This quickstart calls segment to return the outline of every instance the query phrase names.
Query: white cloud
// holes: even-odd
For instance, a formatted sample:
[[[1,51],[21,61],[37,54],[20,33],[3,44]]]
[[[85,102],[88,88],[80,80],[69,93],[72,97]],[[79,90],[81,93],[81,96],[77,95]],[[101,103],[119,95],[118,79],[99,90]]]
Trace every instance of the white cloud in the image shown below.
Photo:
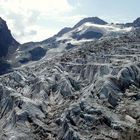
[[[24,14],[25,16],[29,16],[25,13],[31,10],[38,11],[45,14],[52,12],[50,13],[58,13],[66,11],[71,9],[72,8],[67,1],[68,0],[58,0],[60,1],[52,0],[24,0],[1,0],[0,5],[1,5],[5,8],[6,8],[11,11],[16,13],[18,12]]]
[[[26,32],[24,33],[28,36],[27,37],[23,36],[20,36],[20,40],[23,42],[37,41],[41,41],[46,39],[52,36],[58,32],[60,30],[56,29],[50,29],[36,25],[32,25],[34,26],[27,28],[27,31],[30,30],[30,32]]]
[[[31,41],[38,41],[46,38],[52,35],[57,32],[57,27],[56,30],[53,28],[48,29],[46,28],[48,27],[37,24],[37,22],[42,20],[44,18],[48,19],[51,18],[56,17],[56,19],[54,20],[62,19],[60,20],[64,19],[60,16],[65,14],[66,13],[72,11],[74,7],[73,7],[69,4],[67,0],[0,0],[0,16],[6,20],[8,24],[8,25],[16,39],[22,43],[24,42]]]

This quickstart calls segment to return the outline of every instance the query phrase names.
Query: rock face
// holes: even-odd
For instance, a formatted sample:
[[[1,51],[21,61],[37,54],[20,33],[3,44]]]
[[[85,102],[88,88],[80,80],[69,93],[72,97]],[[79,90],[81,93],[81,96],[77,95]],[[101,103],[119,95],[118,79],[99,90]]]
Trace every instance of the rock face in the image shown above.
[[[6,57],[8,54],[9,49],[12,53],[13,52],[17,49],[17,47],[19,44],[12,36],[10,31],[7,26],[6,22],[1,18],[0,19],[0,51],[1,49],[0,53],[0,57]],[[10,50],[10,48],[11,46],[13,50]]]
[[[11,66],[6,60],[1,59],[0,62],[0,75],[1,75],[8,72],[9,70],[10,72]]]
[[[24,56],[19,59],[21,60],[19,60],[22,64],[26,63],[30,61],[37,61],[41,59],[41,58],[45,56],[46,52],[46,50],[45,50],[41,47],[37,46],[39,47],[36,47],[32,49],[27,52],[25,52]]]
[[[12,36],[10,31],[7,26],[6,22],[1,18],[0,19],[0,75],[7,72],[8,70],[9,72],[10,67],[11,67],[9,63],[8,64],[7,59],[10,59],[11,55],[15,52],[19,44]]]
[[[60,51],[65,43],[60,44],[59,48],[55,47],[49,50],[48,51],[46,57],[37,61],[28,64],[21,67],[15,68],[13,72],[0,76],[0,139],[5,140],[75,140],[122,140],[129,139],[140,140],[140,59],[140,29],[136,28],[125,34],[121,34],[117,37],[111,36],[104,37],[98,40],[83,42],[74,47],[70,46],[68,50]],[[19,53],[22,49],[29,50],[28,46],[25,46],[19,49]],[[29,51],[34,50],[34,47]],[[36,54],[36,51],[31,53]]]

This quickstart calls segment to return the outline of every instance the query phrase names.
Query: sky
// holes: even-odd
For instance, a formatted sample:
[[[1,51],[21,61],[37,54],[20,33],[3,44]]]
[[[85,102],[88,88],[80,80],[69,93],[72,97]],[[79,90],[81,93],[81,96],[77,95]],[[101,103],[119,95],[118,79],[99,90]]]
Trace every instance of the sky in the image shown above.
[[[122,23],[131,22],[137,18],[138,17],[140,17],[140,0],[0,0],[0,17],[2,17],[7,22],[8,26],[12,33],[15,39],[21,43],[23,43],[31,41],[41,41],[48,38],[52,36],[65,27],[70,27],[74,26],[77,22],[86,17],[92,17],[96,16],[110,23],[113,22],[117,23],[120,22]]]

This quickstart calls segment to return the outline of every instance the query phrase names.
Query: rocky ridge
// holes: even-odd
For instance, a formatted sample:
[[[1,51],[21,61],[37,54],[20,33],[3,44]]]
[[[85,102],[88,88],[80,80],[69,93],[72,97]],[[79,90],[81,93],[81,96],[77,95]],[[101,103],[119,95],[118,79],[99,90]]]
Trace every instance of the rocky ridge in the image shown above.
[[[10,59],[18,47],[19,43],[13,38],[11,33],[7,26],[6,22],[1,18],[0,19],[0,75],[6,73],[8,70],[9,72],[10,67],[11,67],[7,60]]]
[[[0,58],[3,57],[5,57],[9,55],[10,54],[14,53],[16,51],[17,47],[19,44],[12,36],[10,31],[7,26],[6,22],[1,18],[0,19],[0,50],[1,48],[0,54]]]

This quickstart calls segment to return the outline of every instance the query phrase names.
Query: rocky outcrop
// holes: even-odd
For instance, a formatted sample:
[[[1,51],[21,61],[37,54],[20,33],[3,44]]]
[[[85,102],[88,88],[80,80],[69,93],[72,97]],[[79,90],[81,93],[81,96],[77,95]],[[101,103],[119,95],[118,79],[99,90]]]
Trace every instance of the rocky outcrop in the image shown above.
[[[1,18],[0,19],[0,49],[1,49],[0,53],[0,57],[6,57],[6,56],[11,54],[9,53],[14,53],[14,52],[17,48],[17,47],[19,44],[12,36],[10,31],[7,26],[6,22]]]
[[[24,64],[31,61],[37,61],[44,57],[46,53],[46,50],[41,47],[36,47],[32,49],[30,49],[27,53],[26,50],[24,55],[23,53],[21,58],[20,56],[19,62],[23,64]]]
[[[0,75],[5,73],[9,71],[11,67],[9,62],[7,62],[7,59],[11,59],[12,56],[16,50],[19,44],[12,36],[10,31],[7,26],[6,22],[1,18],[0,19]]]
[[[5,60],[4,59],[0,59],[0,75],[7,73],[9,70],[10,72],[11,67],[10,63],[9,63]]]

